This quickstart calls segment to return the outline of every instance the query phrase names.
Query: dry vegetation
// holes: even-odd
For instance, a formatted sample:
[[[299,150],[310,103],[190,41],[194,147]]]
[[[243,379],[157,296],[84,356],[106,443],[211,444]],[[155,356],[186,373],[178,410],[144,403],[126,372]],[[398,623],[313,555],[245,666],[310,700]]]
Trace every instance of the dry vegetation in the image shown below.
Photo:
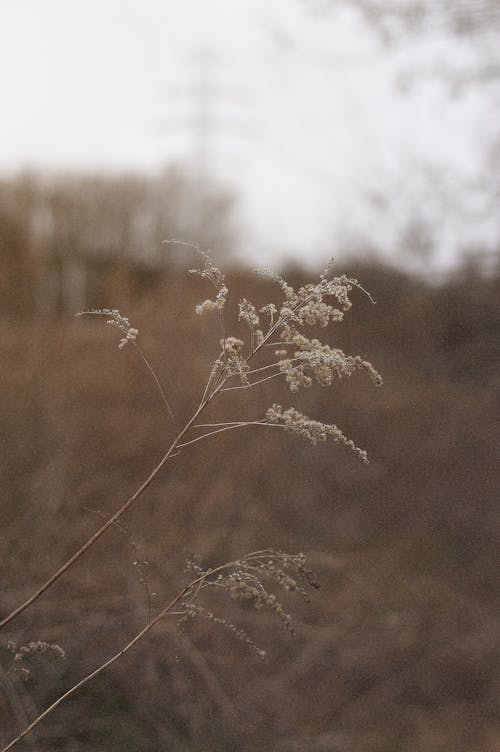
[[[375,392],[360,374],[330,390],[302,392],[299,409],[339,426],[370,454],[368,467],[343,446],[312,446],[280,431],[231,431],[196,445],[169,465],[134,508],[64,578],[13,623],[3,635],[21,645],[33,640],[62,644],[67,656],[63,663],[33,656],[30,680],[24,684],[5,675],[12,655],[3,647],[0,702],[0,738],[5,744],[36,712],[120,647],[148,619],[148,592],[154,608],[184,585],[186,558],[208,567],[264,547],[305,551],[323,586],[310,604],[294,606],[295,638],[276,628],[275,616],[211,598],[210,609],[229,617],[268,653],[265,663],[222,626],[198,618],[185,626],[180,637],[175,623],[164,622],[122,660],[48,718],[25,748],[66,752],[170,749],[201,752],[266,749],[307,752],[496,752],[500,745],[500,670],[497,574],[500,537],[498,518],[498,328],[497,280],[484,281],[470,274],[437,288],[385,270],[370,268],[353,272],[378,299],[375,307],[360,293],[345,322],[331,333],[331,345],[366,356],[384,373],[385,387]],[[3,428],[0,520],[3,594],[0,617],[8,613],[66,558],[139,483],[165,450],[175,429],[134,348],[116,349],[116,337],[94,320],[38,320],[0,325],[2,383],[0,421]],[[179,425],[189,417],[220,336],[210,320],[191,315],[201,290],[200,281],[173,275],[142,301],[102,300],[126,311],[141,333],[143,348],[157,372]],[[284,395],[275,378],[254,391],[228,393],[211,414],[214,423],[233,410],[259,416]],[[229,285],[236,301],[251,290],[258,307],[268,302],[273,282],[234,272]]]

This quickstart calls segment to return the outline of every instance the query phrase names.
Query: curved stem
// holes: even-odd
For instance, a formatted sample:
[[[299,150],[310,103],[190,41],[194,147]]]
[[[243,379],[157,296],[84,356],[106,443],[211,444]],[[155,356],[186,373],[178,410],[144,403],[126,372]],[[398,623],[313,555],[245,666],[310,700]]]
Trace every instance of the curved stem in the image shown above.
[[[161,396],[162,400],[166,407],[168,411],[173,422],[175,423],[174,415],[163,388],[154,370],[142,349],[137,343],[134,343],[135,347],[137,350],[146,367],[150,373]]]
[[[247,371],[246,374],[247,376],[275,367],[279,367],[280,365],[280,360],[265,366]],[[301,358],[296,356],[291,358],[286,359],[291,361],[291,362],[302,359]]]
[[[209,402],[221,387],[222,383],[210,396],[203,401],[175,439],[167,451],[145,480],[139,487],[99,529],[50,577],[25,601],[0,621],[0,629],[4,627],[20,614],[34,602],[49,588],[82,556],[90,549],[93,545],[136,501],[150,485],[167,461],[171,458],[178,446],[179,442]]]
[[[165,618],[174,607],[188,594],[208,577],[237,564],[237,562],[232,561],[205,572],[185,586],[161,612],[151,620],[122,648],[110,658],[84,677],[63,694],[40,714],[17,736],[0,751],[8,752],[21,740],[26,736],[44,719],[62,703],[79,689],[95,678],[136,645],[161,619]]]
[[[167,451],[145,480],[139,487],[95,533],[27,599],[0,621],[0,629],[4,628],[39,598],[46,591],[75,563],[94,545],[97,541],[137,500],[151,484],[168,460],[175,455],[180,441],[205,408],[222,389],[226,379],[222,372],[217,378],[215,384],[207,396],[206,390],[198,407],[184,427],[176,437]],[[263,343],[256,347],[248,359],[252,359],[272,334],[272,329],[270,329]]]
[[[226,387],[221,389],[220,391],[223,392],[238,390],[250,389],[250,388],[277,377],[284,375],[284,372],[280,371],[269,376],[250,383],[232,387]]]
[[[129,641],[120,651],[87,675],[62,695],[35,719],[14,739],[0,752],[8,752],[37,725],[63,702],[79,689],[96,677],[103,671],[131,649],[138,641],[144,637],[155,624],[167,615],[168,611],[185,595],[189,588],[188,586],[159,614],[146,624],[146,626]]]
[[[0,629],[5,627],[32,604],[62,576],[69,568],[81,558],[106,531],[110,527],[131,507],[149,486],[169,459],[174,456],[182,438],[193,424],[204,409],[223,388],[227,378],[222,371],[217,377],[215,385],[210,389],[210,378],[207,385],[209,394],[206,389],[201,401],[192,416],[174,440],[167,451],[145,480],[139,487],[97,531],[26,600],[0,621]],[[264,347],[283,322],[279,318],[269,329],[261,343],[249,354],[248,362]]]
[[[276,424],[268,423],[261,421],[248,421],[244,422],[238,423],[226,426],[202,435],[183,444],[177,445],[181,448],[198,442],[204,439],[219,433],[237,428],[240,428],[248,426],[256,426],[256,425],[268,427],[277,427],[284,428],[283,424]]]
[[[211,369],[208,379],[206,383],[202,398],[200,404],[206,399],[212,380],[216,374],[217,375],[220,376],[221,371],[216,370],[217,362],[223,357],[223,352],[222,350],[218,357],[214,362]],[[218,375],[217,372],[218,371]]]

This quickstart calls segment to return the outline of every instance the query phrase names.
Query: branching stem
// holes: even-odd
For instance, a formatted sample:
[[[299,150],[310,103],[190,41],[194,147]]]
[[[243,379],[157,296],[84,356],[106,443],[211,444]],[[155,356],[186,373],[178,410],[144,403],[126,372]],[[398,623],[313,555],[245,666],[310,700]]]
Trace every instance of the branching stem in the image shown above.
[[[274,424],[262,421],[245,421],[223,427],[197,437],[183,444],[178,445],[179,449],[198,442],[204,439],[219,433],[237,428],[240,428],[248,426],[258,426],[285,428],[282,424]]]
[[[4,628],[23,612],[41,596],[74,564],[94,545],[97,541],[142,495],[151,484],[168,460],[176,454],[182,439],[186,433],[196,421],[205,408],[222,389],[227,377],[222,370],[218,376],[214,386],[210,392],[210,379],[205,390],[204,395],[196,410],[172,443],[161,459],[143,482],[137,489],[70,558],[63,564],[27,599],[0,621],[0,629]],[[279,320],[268,332],[263,341],[253,350],[248,359],[251,360],[272,335],[279,324]]]
[[[174,440],[169,448],[141,485],[97,531],[50,577],[25,601],[15,609],[0,622],[0,629],[4,627],[20,614],[34,602],[47,590],[79,559],[83,556],[104,533],[110,527],[129,509],[151,484],[165,464],[174,454],[182,438],[220,388],[219,385],[210,396],[203,401],[181,431]]]
[[[238,562],[230,562],[203,573],[184,587],[168,605],[142,628],[129,642],[110,658],[84,677],[63,694],[40,714],[17,736],[0,751],[8,752],[20,741],[26,736],[43,720],[62,703],[79,689],[94,679],[106,669],[135,646],[157,623],[167,616],[176,605],[197,586],[203,583],[207,576],[212,576],[222,570],[235,566]]]
[[[250,383],[232,387],[226,387],[219,390],[222,392],[232,391],[237,390],[248,389],[282,375],[284,375],[284,373],[280,371],[272,375]]]

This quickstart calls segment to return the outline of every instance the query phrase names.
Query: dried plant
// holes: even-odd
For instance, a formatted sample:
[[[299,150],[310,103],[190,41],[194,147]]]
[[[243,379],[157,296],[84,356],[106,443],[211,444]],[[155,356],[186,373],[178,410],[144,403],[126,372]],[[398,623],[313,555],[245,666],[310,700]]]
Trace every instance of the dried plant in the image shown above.
[[[280,379],[293,394],[316,383],[326,388],[360,370],[365,372],[378,387],[383,381],[370,363],[358,356],[350,356],[306,333],[313,327],[324,328],[339,323],[351,306],[350,295],[353,288],[363,289],[355,279],[334,275],[330,266],[315,284],[307,284],[296,290],[280,277],[270,272],[264,273],[275,281],[281,292],[281,301],[269,303],[258,310],[250,300],[244,298],[239,302],[238,318],[249,331],[246,338],[226,333],[225,309],[229,293],[224,276],[216,266],[210,254],[200,250],[201,267],[190,271],[208,281],[214,286],[215,296],[196,306],[196,314],[217,315],[220,338],[220,349],[211,366],[201,398],[191,416],[156,466],[136,491],[101,526],[35,593],[0,622],[3,628],[27,608],[91,548],[96,541],[140,498],[168,461],[193,445],[223,432],[252,427],[279,429],[296,435],[315,445],[330,439],[354,451],[364,462],[368,461],[366,452],[361,449],[336,426],[306,416],[293,406],[284,408],[279,404],[271,404],[265,414],[254,418],[201,423],[201,415],[212,402],[230,391],[254,389],[273,379]],[[193,619],[203,618],[224,627],[263,657],[265,653],[246,632],[204,604],[202,600],[209,588],[227,591],[232,601],[243,601],[257,610],[266,609],[273,613],[289,632],[293,633],[292,621],[273,589],[278,587],[308,598],[308,587],[318,587],[314,575],[307,568],[303,554],[293,555],[274,550],[252,552],[241,559],[206,569],[192,562],[189,566],[189,581],[170,602],[150,615],[147,624],[114,655],[63,694],[1,751],[7,752],[62,702],[124,655],[159,622],[170,615],[176,615],[182,629]],[[117,309],[99,309],[78,314],[106,316],[107,323],[123,334],[118,345],[122,349],[128,345],[135,347],[153,378],[168,412],[172,412],[164,391],[152,367],[138,344],[138,332]],[[61,648],[45,643],[29,643],[29,645],[46,645],[49,653]],[[22,647],[16,655],[24,656]]]
[[[13,655],[12,662],[6,674],[12,673],[17,674],[23,681],[27,681],[30,676],[30,669],[27,664],[29,662],[29,658],[35,655],[43,655],[61,659],[65,658],[65,652],[61,646],[55,643],[49,643],[45,641],[31,641],[23,645],[19,646],[13,641],[7,641],[7,648]]]

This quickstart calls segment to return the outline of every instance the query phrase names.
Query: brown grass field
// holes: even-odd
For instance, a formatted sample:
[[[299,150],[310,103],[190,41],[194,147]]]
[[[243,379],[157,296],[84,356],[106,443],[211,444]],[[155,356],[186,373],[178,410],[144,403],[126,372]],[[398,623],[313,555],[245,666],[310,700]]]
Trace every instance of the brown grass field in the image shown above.
[[[375,307],[357,291],[353,308],[331,336],[331,343],[369,359],[384,376],[384,386],[376,391],[361,374],[329,390],[316,389],[288,398],[307,414],[338,425],[370,454],[368,467],[341,445],[312,447],[287,434],[246,430],[213,437],[174,459],[122,521],[125,527],[110,530],[50,591],[6,629],[0,642],[0,739],[5,745],[37,712],[122,645],[147,619],[146,583],[155,607],[183,585],[185,560],[195,554],[205,567],[269,546],[306,554],[322,585],[309,604],[289,601],[297,634],[292,638],[274,618],[213,597],[206,604],[248,632],[269,654],[264,663],[223,628],[200,619],[179,634],[174,617],[157,628],[121,661],[59,708],[18,748],[40,752],[254,752],[497,752],[500,748],[499,440],[500,330],[497,277],[486,279],[470,268],[441,285],[422,282],[387,267],[348,268],[377,299]],[[0,320],[0,410],[1,444],[0,551],[2,563],[0,617],[29,595],[139,485],[163,453],[175,430],[136,352],[116,348],[116,334],[97,320],[68,317]],[[157,371],[179,425],[191,412],[219,342],[212,320],[193,315],[194,304],[205,296],[201,281],[174,272],[134,299],[119,294],[90,303],[120,308],[140,330],[141,345]],[[66,650],[66,661],[33,660],[26,684],[8,675],[8,639],[57,641]],[[230,392],[209,414],[215,420],[231,414],[260,415],[276,398],[279,388],[272,381],[253,393]],[[266,302],[272,283],[238,270],[229,275],[232,294]],[[303,276],[292,269],[293,282]]]

